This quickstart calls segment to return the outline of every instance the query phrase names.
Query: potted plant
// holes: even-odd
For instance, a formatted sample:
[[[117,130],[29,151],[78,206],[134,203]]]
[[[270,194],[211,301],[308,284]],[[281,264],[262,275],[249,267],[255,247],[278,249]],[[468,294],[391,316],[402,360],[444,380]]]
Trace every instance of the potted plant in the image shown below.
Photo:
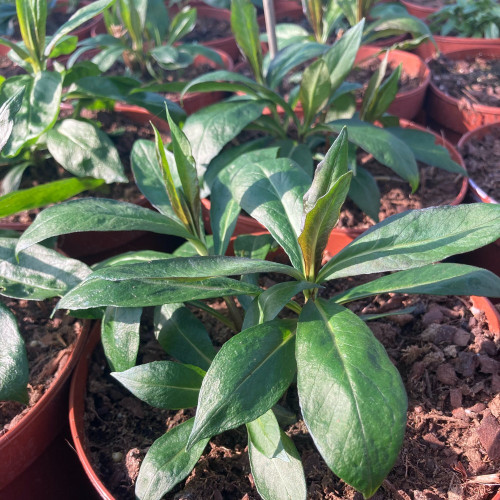
[[[500,41],[499,36],[500,10],[498,4],[493,0],[482,0],[478,1],[466,0],[461,0],[450,5],[446,5],[436,12],[430,15],[427,20],[439,51],[445,53],[461,50],[488,48],[498,47]],[[428,42],[417,47],[416,52],[424,59],[436,54],[436,48]]]
[[[158,439],[149,450],[137,479],[136,494],[139,498],[159,498],[189,474],[211,437],[245,423],[248,428],[251,470],[258,490],[264,498],[281,498],[284,491],[293,491],[296,498],[305,498],[305,481],[293,442],[281,431],[272,408],[297,375],[297,389],[304,421],[326,463],[335,473],[368,497],[375,493],[397,457],[405,428],[406,396],[398,373],[363,321],[342,305],[358,298],[391,291],[449,294],[459,293],[499,294],[500,279],[487,271],[455,264],[434,264],[448,256],[486,243],[498,237],[499,211],[495,205],[466,205],[405,212],[388,219],[372,228],[323,266],[322,252],[349,189],[352,174],[347,167],[347,133],[343,129],[317,169],[312,183],[301,167],[288,159],[276,159],[276,148],[252,152],[239,158],[227,172],[226,195],[222,192],[212,200],[213,246],[209,245],[202,227],[196,167],[187,137],[171,122],[174,156],[167,154],[158,135],[156,145],[158,168],[153,174],[160,189],[149,188],[164,216],[143,213],[143,225],[151,225],[157,218],[156,229],[186,236],[196,256],[165,258],[159,255],[146,262],[129,255],[97,270],[65,295],[56,308],[83,309],[106,308],[103,331],[106,355],[116,371],[115,376],[146,401],[163,407],[188,408],[197,404],[196,416]],[[165,320],[185,301],[203,308],[238,332],[215,353],[204,333],[194,349],[168,349],[181,363],[135,366],[141,307],[161,305]],[[224,255],[240,206],[265,226],[288,255],[291,265]],[[20,239],[16,249],[19,253],[52,235],[83,228],[86,223],[76,216],[85,200],[76,200],[45,209]],[[378,271],[397,271],[346,291],[327,301],[318,297],[318,288],[331,279]],[[273,271],[293,278],[263,291],[248,274]],[[88,213],[99,214],[103,224],[117,229],[136,224],[118,220],[108,212],[90,204]],[[167,385],[176,386],[175,393],[147,389],[166,377],[146,374],[156,369],[169,371]],[[230,316],[223,317],[200,300],[224,296]],[[275,319],[284,306],[295,314],[291,319]],[[246,311],[237,308],[232,296],[238,296]],[[306,304],[292,298],[303,290]],[[322,410],[327,398],[328,419]],[[360,432],[347,431],[354,425]],[[348,442],[349,454],[342,452]],[[249,276],[240,280],[229,276]]]

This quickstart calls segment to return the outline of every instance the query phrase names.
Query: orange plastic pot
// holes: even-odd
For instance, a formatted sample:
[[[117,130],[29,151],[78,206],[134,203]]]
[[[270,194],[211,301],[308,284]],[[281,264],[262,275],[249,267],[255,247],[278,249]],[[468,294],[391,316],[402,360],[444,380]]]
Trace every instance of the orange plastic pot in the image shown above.
[[[414,89],[398,92],[388,111],[392,114],[401,118],[410,120],[414,118],[422,108],[427,90],[431,77],[429,68],[425,62],[418,56],[408,52],[397,50],[389,51],[388,60],[390,66],[403,65],[403,69],[411,78],[418,78],[420,84]],[[377,55],[380,51],[379,47],[373,46],[361,46],[356,54],[355,65],[365,60],[375,56],[381,61],[384,59],[384,54]],[[360,99],[358,105],[362,104]]]
[[[500,276],[500,238],[494,242],[471,252],[464,254],[459,257],[460,262],[485,268]],[[457,146],[459,150],[468,142],[475,139],[480,139],[489,133],[494,129],[500,129],[500,121],[499,123],[486,125],[478,128],[467,133],[462,137]],[[473,179],[469,179],[469,189],[476,202],[492,203],[497,204],[500,203],[488,195],[475,183]],[[495,302],[499,302],[499,299],[491,299]],[[492,164],[493,169],[496,166]]]
[[[32,409],[4,435],[0,436],[0,498],[4,498],[5,488],[9,487],[21,473],[27,469],[45,450],[63,429],[66,423],[66,411],[68,398],[69,378],[83,351],[90,329],[90,322],[85,320],[83,329],[73,345],[73,349],[56,379]]]
[[[88,478],[95,489],[100,498],[104,500],[114,500],[115,498],[108,490],[95,471],[89,458],[90,454],[86,443],[84,415],[85,411],[85,398],[89,365],[93,350],[99,342],[101,333],[98,322],[92,330],[89,341],[86,346],[85,350],[74,372],[71,382],[69,402],[69,421],[71,434],[78,457]],[[482,297],[478,297],[470,296],[474,309],[484,312],[489,325],[489,330],[496,335],[500,335],[500,315],[496,309],[489,300]]]
[[[400,3],[404,5],[407,10],[409,14],[420,19],[425,19],[431,14],[435,12],[440,9],[437,7],[431,7],[414,3],[408,0],[400,0]]]
[[[500,122],[500,107],[471,103],[467,103],[451,96],[439,89],[434,83],[431,78],[426,106],[428,116],[438,124],[461,135],[469,131],[477,128],[483,125]],[[496,47],[484,47],[480,49],[471,49],[455,51],[445,54],[449,59],[456,60],[471,58],[478,56],[496,60],[500,58],[500,38]],[[429,62],[430,58],[425,62]]]

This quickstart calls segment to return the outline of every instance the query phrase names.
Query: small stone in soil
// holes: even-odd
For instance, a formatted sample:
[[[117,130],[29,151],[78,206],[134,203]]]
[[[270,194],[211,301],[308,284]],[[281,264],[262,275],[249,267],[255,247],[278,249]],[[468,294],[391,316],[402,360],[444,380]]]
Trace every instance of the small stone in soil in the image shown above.
[[[485,450],[491,460],[495,460],[500,459],[500,425],[497,419],[489,412],[483,419],[477,433],[481,443]]]

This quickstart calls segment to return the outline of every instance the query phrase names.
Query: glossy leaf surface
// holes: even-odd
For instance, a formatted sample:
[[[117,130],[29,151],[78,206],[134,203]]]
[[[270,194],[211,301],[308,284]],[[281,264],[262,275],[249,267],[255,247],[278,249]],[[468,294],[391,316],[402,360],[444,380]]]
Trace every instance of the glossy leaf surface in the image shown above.
[[[297,385],[302,413],[306,424],[319,451],[334,473],[363,493],[367,498],[373,495],[395,462],[403,440],[406,418],[406,394],[399,374],[389,359],[383,347],[375,338],[365,323],[349,310],[330,302],[320,299],[314,303],[310,300],[304,308],[298,322],[296,355],[297,363]]]
[[[24,92],[24,88],[20,88],[16,93],[11,96],[4,102],[0,108],[0,153],[9,138],[13,128],[15,116],[21,107]]]

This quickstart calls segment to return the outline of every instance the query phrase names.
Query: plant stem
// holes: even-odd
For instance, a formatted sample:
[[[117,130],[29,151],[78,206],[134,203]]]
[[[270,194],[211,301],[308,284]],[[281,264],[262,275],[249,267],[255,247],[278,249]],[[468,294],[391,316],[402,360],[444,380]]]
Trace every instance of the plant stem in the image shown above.
[[[243,323],[243,319],[241,314],[235,303],[233,298],[229,296],[224,296],[223,298],[226,303],[230,315],[236,327],[237,331],[241,331]]]
[[[300,314],[302,310],[302,307],[297,303],[293,301],[291,301],[287,303],[285,307],[286,307],[294,312],[298,314]]]
[[[236,327],[233,321],[206,304],[201,301],[195,301],[189,301],[188,304],[198,308],[210,314],[224,324],[236,332],[240,331]]]

